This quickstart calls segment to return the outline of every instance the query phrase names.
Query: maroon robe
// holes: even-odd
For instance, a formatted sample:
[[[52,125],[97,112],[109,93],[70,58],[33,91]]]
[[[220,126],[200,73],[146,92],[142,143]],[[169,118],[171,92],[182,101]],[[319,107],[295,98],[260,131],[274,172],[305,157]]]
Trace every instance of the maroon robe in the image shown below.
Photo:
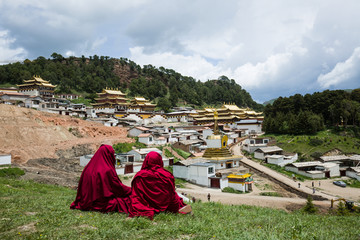
[[[130,197],[131,201],[131,207],[129,215],[130,217],[139,216],[144,216],[153,219],[154,214],[165,211],[177,213],[180,208],[186,206],[183,201],[178,195],[175,190],[175,182],[172,173],[163,168],[163,163],[161,155],[156,152],[149,152],[147,155],[143,163],[141,170],[137,173],[132,181],[132,192]]]
[[[128,213],[130,201],[129,196],[131,192],[131,188],[123,184],[118,177],[115,168],[115,153],[113,148],[109,145],[101,145],[98,150],[84,169],[81,175],[79,182],[76,199],[70,206],[71,209],[90,210],[105,212],[115,211]]]

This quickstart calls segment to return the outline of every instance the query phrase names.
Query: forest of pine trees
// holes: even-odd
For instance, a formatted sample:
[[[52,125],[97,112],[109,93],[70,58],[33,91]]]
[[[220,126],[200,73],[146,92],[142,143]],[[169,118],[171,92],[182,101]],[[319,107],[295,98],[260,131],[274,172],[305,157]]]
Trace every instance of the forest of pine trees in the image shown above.
[[[324,129],[325,127],[340,126],[360,126],[360,89],[355,89],[350,92],[342,90],[335,90],[333,91],[327,90],[323,92],[317,92],[313,94],[307,94],[303,96],[299,94],[286,98],[281,97],[275,100],[273,104],[270,104],[265,107],[264,112],[265,118],[263,124],[263,130],[267,133],[292,134],[312,134]]]
[[[215,80],[210,80],[202,82],[191,77],[183,76],[179,73],[171,69],[157,68],[151,65],[145,65],[141,67],[134,62],[125,58],[116,59],[105,56],[100,56],[95,55],[88,58],[83,56],[80,58],[72,57],[64,58],[61,54],[53,53],[49,59],[41,56],[32,61],[27,59],[23,62],[18,62],[0,66],[0,84],[19,84],[26,79],[31,79],[33,75],[39,75],[46,80],[57,86],[56,91],[59,93],[86,93],[93,98],[95,93],[101,91],[104,87],[119,88],[130,96],[142,96],[158,104],[162,109],[167,110],[181,102],[197,107],[210,106],[218,106],[225,102],[229,103],[233,103],[241,107],[249,107],[258,111],[263,111],[263,105],[257,103],[251,98],[250,94],[239,85],[232,79],[222,76]]]

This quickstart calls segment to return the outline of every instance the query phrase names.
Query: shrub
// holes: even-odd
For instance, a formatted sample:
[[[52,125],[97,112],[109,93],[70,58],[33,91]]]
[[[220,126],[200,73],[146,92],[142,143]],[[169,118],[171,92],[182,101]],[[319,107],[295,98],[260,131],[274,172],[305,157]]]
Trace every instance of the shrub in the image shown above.
[[[323,141],[320,139],[313,139],[315,138],[311,139],[310,138],[309,145],[314,146],[318,146],[323,144]]]
[[[310,155],[310,156],[316,159],[320,158],[323,154],[320,152],[316,152],[318,151],[314,152]]]
[[[25,174],[24,170],[23,170],[19,168],[14,168],[8,167],[10,168],[6,168],[0,169],[0,177],[9,177],[16,178],[21,176]]]
[[[336,213],[339,216],[345,216],[349,214],[349,212],[345,205],[342,201],[339,201],[338,206]]]
[[[313,201],[312,197],[309,195],[308,194],[306,205],[304,206],[302,210],[307,213],[314,214],[317,212],[317,208],[314,205],[312,201]]]
[[[165,149],[165,155],[167,158],[174,157],[172,153],[167,149]]]

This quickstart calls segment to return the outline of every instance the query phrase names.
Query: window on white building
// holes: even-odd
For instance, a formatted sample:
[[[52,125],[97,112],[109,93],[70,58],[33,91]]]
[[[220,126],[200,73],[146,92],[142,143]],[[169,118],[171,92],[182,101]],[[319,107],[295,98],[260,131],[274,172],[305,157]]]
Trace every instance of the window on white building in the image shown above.
[[[213,167],[209,167],[208,170],[208,174],[210,174],[214,173],[214,168]]]

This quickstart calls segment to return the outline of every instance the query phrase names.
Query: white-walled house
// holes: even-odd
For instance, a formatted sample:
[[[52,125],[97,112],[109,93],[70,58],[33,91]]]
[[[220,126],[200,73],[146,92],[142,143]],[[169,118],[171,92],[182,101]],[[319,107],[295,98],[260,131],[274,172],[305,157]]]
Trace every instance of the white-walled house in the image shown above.
[[[215,176],[215,165],[214,163],[204,162],[200,162],[192,164],[189,167],[189,181],[200,185],[207,186],[209,187],[210,182],[209,177],[214,176]]]
[[[7,154],[5,155],[0,155],[0,165],[11,165],[11,161],[12,159],[11,154]]]
[[[155,144],[158,145],[163,145],[167,144],[167,138],[163,136],[161,136],[155,139]]]
[[[243,151],[244,150],[250,153],[252,153],[257,149],[267,147],[267,146],[270,141],[270,139],[268,138],[263,138],[257,137],[259,138],[248,138],[244,140],[242,146],[241,146]]]
[[[310,162],[302,162],[292,163],[285,166],[285,170],[289,171],[305,176],[309,177],[313,179],[324,178],[336,177],[340,176],[339,165],[335,163],[322,163],[319,161],[314,161]]]
[[[154,138],[153,134],[149,133],[144,133],[139,135],[138,136],[138,141],[147,145],[151,145],[155,144]]]
[[[235,122],[237,130],[238,129],[245,129],[247,134],[254,134],[261,133],[262,131],[262,121],[255,119],[244,119],[237,122]]]
[[[210,182],[209,177],[215,177],[215,165],[214,163],[210,163],[207,161],[203,159],[192,159],[190,160],[186,160],[180,161],[174,164],[173,167],[174,176],[177,178],[181,178],[196,184],[208,187],[210,187]]]
[[[131,137],[138,137],[140,134],[149,133],[149,130],[151,129],[144,127],[137,126],[132,128],[128,131],[128,135]]]
[[[273,155],[283,155],[283,149],[279,148],[281,147],[273,146],[269,146],[271,147],[265,147],[256,149],[254,152],[254,157],[258,159],[265,160],[266,156]]]
[[[143,161],[148,153],[152,151],[154,151],[162,155],[162,151],[160,149],[156,148],[144,148],[140,149],[134,149],[128,152],[127,153],[127,154],[132,155],[134,155],[134,161]]]
[[[346,172],[346,176],[356,179],[359,181],[360,181],[360,167],[351,167],[347,169]]]
[[[228,137],[227,145],[233,144],[236,143],[237,137],[238,139],[238,134],[234,132],[228,132],[224,134]]]
[[[295,162],[298,158],[298,154],[296,153],[293,155],[266,155],[265,157],[265,161],[270,164],[274,164],[283,167],[288,164]]]

